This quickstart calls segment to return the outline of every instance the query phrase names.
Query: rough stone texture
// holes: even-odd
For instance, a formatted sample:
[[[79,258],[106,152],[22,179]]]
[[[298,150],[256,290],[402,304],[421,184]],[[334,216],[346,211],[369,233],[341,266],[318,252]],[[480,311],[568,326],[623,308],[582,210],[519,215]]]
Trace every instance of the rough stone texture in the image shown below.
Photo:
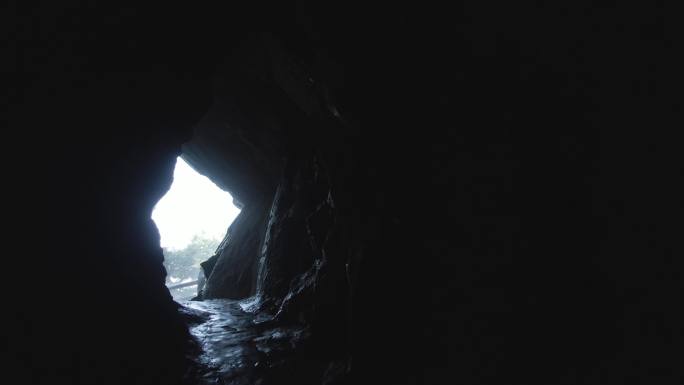
[[[604,270],[593,266],[598,261],[591,252],[600,238],[589,224],[582,240],[573,236],[577,224],[589,217],[593,199],[583,188],[597,146],[581,128],[583,117],[570,114],[562,103],[576,103],[573,95],[558,95],[559,103],[545,104],[543,94],[556,92],[552,83],[537,84],[540,94],[515,104],[515,90],[525,86],[502,67],[476,57],[458,64],[472,74],[465,78],[441,68],[440,75],[425,73],[429,85],[453,76],[460,88],[451,97],[446,89],[440,98],[430,97],[433,86],[411,85],[428,99],[408,102],[383,90],[402,75],[391,71],[358,86],[354,102],[339,96],[331,99],[325,85],[305,87],[293,79],[309,79],[301,73],[330,73],[334,70],[307,70],[292,64],[290,79],[278,72],[266,76],[299,106],[300,116],[289,114],[287,123],[288,141],[283,143],[286,161],[276,185],[260,248],[254,311],[265,320],[296,320],[309,324],[315,337],[334,345],[341,361],[355,361],[348,381],[364,383],[436,381],[454,376],[468,383],[481,377],[495,383],[561,381],[583,378],[593,381],[612,376],[594,370],[621,337],[609,320],[616,317],[614,290]],[[395,350],[398,334],[408,349],[423,352],[422,363],[415,367],[415,353]],[[583,351],[583,364],[573,365],[576,374],[560,375],[577,352]],[[513,133],[507,120],[528,118],[528,129]],[[468,104],[453,115],[446,110],[433,110],[430,106]],[[278,49],[276,55],[260,57],[267,62],[302,62],[293,58],[283,59]],[[565,116],[550,133],[542,123],[553,116]],[[386,71],[398,57],[389,56],[374,64]],[[396,312],[408,305],[430,310],[427,319],[418,311]],[[374,131],[371,136],[355,123],[361,115]],[[438,342],[442,337],[465,344],[461,350]],[[492,359],[497,367],[487,374],[476,374]],[[449,373],[454,361],[471,371]],[[402,325],[422,325],[407,336]],[[492,116],[490,103],[496,103],[500,113]],[[378,105],[372,96],[374,92],[384,98]],[[432,62],[445,66],[439,53]],[[610,370],[619,370],[622,364],[614,361]],[[258,65],[267,74],[273,65]],[[278,116],[265,107],[265,116]],[[426,365],[433,369],[428,373],[420,369]],[[534,104],[546,105],[542,113]],[[407,370],[395,371],[397,364]],[[367,349],[371,340],[376,349]]]
[[[287,296],[296,277],[320,263],[324,252],[321,247],[322,239],[311,231],[326,232],[332,223],[317,223],[313,231],[309,221],[310,217],[326,203],[329,195],[326,177],[322,172],[314,176],[315,159],[299,160],[290,160],[274,199],[264,239],[258,281],[259,295],[272,302],[272,306],[277,306]]]
[[[284,129],[293,130],[288,118],[295,106],[271,80],[268,76],[272,71],[264,66],[269,64],[264,40],[257,35],[240,43],[231,56],[234,60],[229,60],[220,67],[213,81],[214,101],[208,112],[195,127],[192,139],[183,145],[183,157],[195,169],[208,176],[220,187],[230,192],[233,197],[242,204],[258,201],[266,195],[270,195],[281,171],[288,139]]]
[[[230,227],[227,238],[226,246],[221,250],[216,263],[206,282],[202,298],[224,298],[241,299],[254,294],[255,290],[256,275],[259,247],[265,225],[264,218],[268,206],[263,202],[252,202],[243,209]]]

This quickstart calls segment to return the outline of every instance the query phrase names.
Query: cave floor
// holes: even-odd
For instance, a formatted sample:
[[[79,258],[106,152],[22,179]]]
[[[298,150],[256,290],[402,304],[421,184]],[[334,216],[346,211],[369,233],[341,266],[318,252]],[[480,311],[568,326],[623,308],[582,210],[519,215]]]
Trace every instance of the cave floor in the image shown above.
[[[201,368],[199,376],[201,384],[259,384],[263,385],[295,383],[299,384],[316,383],[320,384],[322,379],[333,380],[338,369],[339,365],[318,355],[309,342],[310,334],[307,327],[301,324],[289,325],[276,324],[268,320],[260,320],[254,314],[244,311],[240,305],[240,301],[226,300],[207,300],[205,301],[183,301],[178,303],[185,307],[184,311],[194,315],[197,321],[190,324],[190,331],[201,347],[201,353],[196,359]]]

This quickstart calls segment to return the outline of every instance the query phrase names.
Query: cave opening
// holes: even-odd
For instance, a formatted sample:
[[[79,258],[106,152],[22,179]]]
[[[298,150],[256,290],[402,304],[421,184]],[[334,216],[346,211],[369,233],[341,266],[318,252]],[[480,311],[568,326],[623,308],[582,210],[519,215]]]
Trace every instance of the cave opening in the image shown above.
[[[173,181],[169,190],[156,204],[151,216],[160,233],[160,243],[164,256],[164,267],[166,271],[166,285],[175,301],[193,299],[202,283],[204,277],[200,273],[200,263],[212,257],[225,238],[229,227],[241,210],[234,205],[232,196],[212,182],[209,178],[200,174],[187,163],[182,157],[178,157],[174,168]]]

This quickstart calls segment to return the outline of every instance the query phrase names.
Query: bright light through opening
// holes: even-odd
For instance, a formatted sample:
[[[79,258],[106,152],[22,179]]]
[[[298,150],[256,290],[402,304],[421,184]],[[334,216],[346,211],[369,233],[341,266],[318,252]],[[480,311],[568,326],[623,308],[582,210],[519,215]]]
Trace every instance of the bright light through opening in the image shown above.
[[[196,287],[193,283],[198,277],[201,262],[211,257],[226,233],[228,228],[240,211],[232,202],[232,197],[218,187],[206,177],[199,174],[188,165],[180,156],[176,163],[173,182],[167,194],[157,203],[151,215],[160,232],[160,244],[163,249],[165,259],[164,264],[167,271],[167,283],[174,299],[190,299],[196,292]]]
[[[228,227],[240,212],[238,208],[232,204],[232,196],[218,187],[206,177],[201,175],[191,168],[183,159],[178,157],[174,173],[174,179],[170,189],[167,193],[157,204],[152,213],[152,218],[158,227],[161,237],[160,245],[164,248],[180,250],[189,245],[194,236],[203,236],[221,241]]]

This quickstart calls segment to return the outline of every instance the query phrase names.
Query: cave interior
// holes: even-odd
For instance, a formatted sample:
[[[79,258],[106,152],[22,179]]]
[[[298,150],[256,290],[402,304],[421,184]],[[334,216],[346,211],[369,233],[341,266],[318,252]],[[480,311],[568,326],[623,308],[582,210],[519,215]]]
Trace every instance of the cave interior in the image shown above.
[[[327,9],[311,1],[265,9],[245,4],[216,9],[209,5],[116,7],[51,4],[13,18],[14,76],[8,87],[13,128],[5,139],[18,153],[9,157],[18,198],[11,227],[20,230],[12,242],[33,248],[9,258],[18,281],[9,286],[6,360],[26,384],[530,384],[681,383],[681,337],[682,205],[680,143],[669,136],[681,111],[681,67],[671,54],[671,36],[663,21],[642,9],[549,5],[541,8],[501,3],[495,12],[482,3],[465,1],[453,12],[405,6]],[[209,269],[201,294],[194,301],[174,302],[167,290],[158,233],[149,213],[171,185],[174,162],[178,156],[233,196],[241,211]],[[624,23],[631,15],[644,22]]]

